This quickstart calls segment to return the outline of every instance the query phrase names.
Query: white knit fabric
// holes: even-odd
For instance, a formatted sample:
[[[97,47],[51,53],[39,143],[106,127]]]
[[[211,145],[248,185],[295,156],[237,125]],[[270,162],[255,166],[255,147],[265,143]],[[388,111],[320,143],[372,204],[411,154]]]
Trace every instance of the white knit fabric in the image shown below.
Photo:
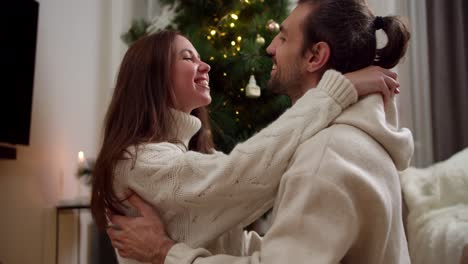
[[[218,152],[209,155],[191,151],[186,151],[184,146],[166,142],[142,145],[138,150],[130,149],[132,153],[138,152],[136,163],[129,160],[123,161],[118,164],[115,175],[115,189],[121,196],[129,187],[159,209],[166,224],[170,237],[177,241],[182,241],[193,247],[210,247],[221,253],[231,253],[242,247],[239,237],[240,227],[248,225],[272,207],[281,177],[296,149],[299,145],[330,124],[342,111],[346,107],[357,100],[357,94],[351,82],[338,72],[329,69],[315,89],[311,89],[277,120],[245,142],[237,145],[229,155]],[[188,140],[199,130],[200,124],[196,118],[180,112],[174,112],[176,123],[175,128],[178,139],[187,145]],[[221,239],[225,244],[220,248],[218,241],[221,235],[233,230],[238,230],[236,239]],[[127,263],[122,258],[120,263]],[[130,209],[127,214],[133,215]]]
[[[200,248],[193,249],[182,243],[176,244],[169,252],[164,264],[279,264],[290,263],[299,264],[306,263],[329,264],[345,263],[358,264],[409,264],[410,260],[402,220],[401,190],[398,173],[398,169],[405,169],[409,164],[413,151],[412,135],[408,129],[398,129],[395,102],[390,102],[384,109],[381,95],[372,95],[363,99],[346,110],[328,127],[304,142],[299,146],[282,178],[273,210],[272,225],[254,253],[250,248],[248,256],[214,255],[211,251]]]
[[[434,164],[427,168],[409,168],[401,173],[402,187],[409,210],[408,221],[408,234],[410,245],[410,251],[413,264],[459,264],[464,246],[468,245],[468,147],[444,161]]]

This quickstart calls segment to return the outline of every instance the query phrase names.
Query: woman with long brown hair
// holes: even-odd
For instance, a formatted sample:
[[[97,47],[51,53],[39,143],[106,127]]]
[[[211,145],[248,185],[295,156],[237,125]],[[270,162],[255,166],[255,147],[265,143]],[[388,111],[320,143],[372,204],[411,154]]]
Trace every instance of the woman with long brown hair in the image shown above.
[[[121,64],[113,97],[106,116],[103,142],[93,174],[92,214],[99,227],[103,230],[109,224],[105,213],[132,215],[137,214],[125,200],[134,192],[163,212],[162,217],[166,223],[169,236],[178,241],[183,241],[194,247],[204,246],[218,253],[236,254],[241,249],[229,245],[238,245],[242,235],[241,230],[272,207],[277,187],[290,159],[298,146],[325,127],[361,95],[377,92],[390,93],[389,88],[376,85],[384,74],[393,75],[385,70],[376,75],[375,70],[349,76],[351,80],[333,70],[326,71],[316,89],[311,89],[277,120],[244,143],[237,145],[229,155],[214,151],[206,108],[211,100],[208,73],[211,67],[203,62],[189,40],[177,32],[163,31],[138,40],[130,47]],[[397,83],[387,76],[387,85],[394,89]],[[370,81],[354,86],[358,79],[363,76]],[[204,229],[209,224],[210,230]]]

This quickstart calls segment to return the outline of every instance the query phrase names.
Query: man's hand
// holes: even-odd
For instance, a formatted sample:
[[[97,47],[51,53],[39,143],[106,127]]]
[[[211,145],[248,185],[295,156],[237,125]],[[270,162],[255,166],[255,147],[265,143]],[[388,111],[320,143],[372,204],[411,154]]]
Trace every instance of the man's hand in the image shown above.
[[[163,264],[170,248],[176,243],[168,237],[161,219],[157,212],[137,195],[133,194],[128,200],[139,211],[141,216],[137,217],[130,217],[115,215],[110,216],[110,220],[113,225],[106,230],[111,240],[113,247],[116,248],[121,257],[133,259],[142,262],[150,262],[154,264]]]
[[[363,69],[353,72],[344,75],[354,84],[359,96],[363,96],[374,93],[382,93],[385,103],[395,94],[401,93],[398,87],[400,86],[397,80],[397,75],[395,72],[382,68],[378,66],[370,66]]]

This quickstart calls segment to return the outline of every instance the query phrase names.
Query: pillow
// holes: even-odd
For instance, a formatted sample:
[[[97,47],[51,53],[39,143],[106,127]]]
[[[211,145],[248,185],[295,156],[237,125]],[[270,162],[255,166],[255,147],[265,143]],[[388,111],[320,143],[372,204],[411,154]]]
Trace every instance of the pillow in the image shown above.
[[[444,161],[435,164],[427,168],[419,168],[411,167],[400,173],[401,178],[401,182],[405,200],[408,206],[410,212],[415,212],[419,211],[424,212],[431,209],[444,208],[444,207],[456,205],[461,203],[468,204],[468,147]]]
[[[426,168],[419,168],[411,167],[400,173],[404,200],[408,206],[409,212],[407,222],[408,239],[411,258],[413,264],[452,264],[461,264],[463,248],[468,244],[468,147],[448,159]]]

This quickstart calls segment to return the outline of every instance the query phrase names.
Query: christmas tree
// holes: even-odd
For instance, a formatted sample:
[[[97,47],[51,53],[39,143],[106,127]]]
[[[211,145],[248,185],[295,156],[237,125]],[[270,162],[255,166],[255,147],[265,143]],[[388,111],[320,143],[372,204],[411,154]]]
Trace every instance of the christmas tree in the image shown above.
[[[265,50],[267,45],[278,32],[280,27],[276,21],[282,21],[287,16],[289,0],[187,0],[183,1],[161,0],[163,11],[161,15],[152,21],[139,20],[134,22],[130,30],[122,36],[123,40],[129,44],[140,37],[165,28],[176,29],[187,36],[199,53],[203,60],[211,65],[210,82],[212,101],[209,109],[215,143],[218,149],[227,153],[239,142],[245,140],[275,119],[291,104],[287,97],[272,94],[267,88],[267,82],[270,76],[272,63]]]

